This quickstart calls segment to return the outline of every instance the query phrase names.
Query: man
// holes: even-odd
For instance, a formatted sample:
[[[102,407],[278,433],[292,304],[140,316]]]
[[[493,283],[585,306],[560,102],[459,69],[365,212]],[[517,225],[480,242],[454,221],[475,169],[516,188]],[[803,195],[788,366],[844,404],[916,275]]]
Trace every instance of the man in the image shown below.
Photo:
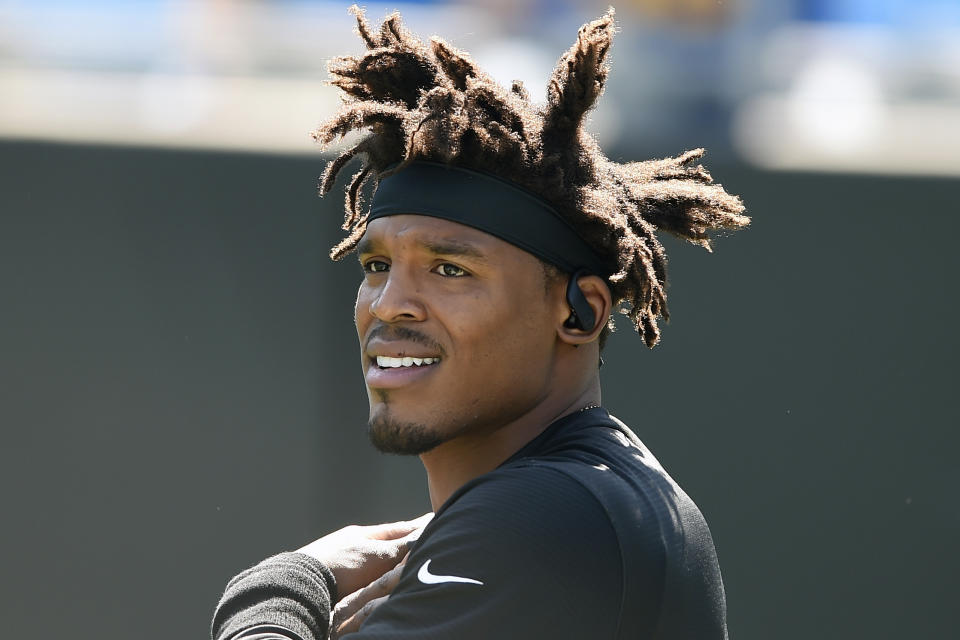
[[[346,239],[330,252],[336,260],[355,249],[365,272],[358,294],[355,319],[370,407],[369,435],[382,451],[419,455],[426,469],[434,518],[374,527],[347,527],[296,551],[272,557],[232,579],[214,616],[213,636],[224,640],[315,639],[357,631],[356,638],[725,638],[724,592],[710,532],[700,512],[631,431],[602,408],[598,366],[613,307],[622,305],[648,347],[659,341],[658,317],[666,317],[666,256],[653,232],[663,230],[709,248],[708,230],[747,225],[740,200],[726,193],[699,164],[702,149],[674,158],[621,165],[606,159],[581,124],[605,86],[607,56],[614,27],[612,12],[584,27],[551,76],[546,105],[534,108],[519,82],[506,91],[475,66],[467,55],[434,38],[428,47],[404,30],[394,14],[375,33],[354,6],[367,54],[332,62],[333,82],[348,95],[341,112],[314,134],[323,144],[358,128],[370,133],[329,165],[320,186],[327,193],[344,165],[358,155],[366,161],[347,189]],[[377,188],[366,212],[359,194],[371,178]]]

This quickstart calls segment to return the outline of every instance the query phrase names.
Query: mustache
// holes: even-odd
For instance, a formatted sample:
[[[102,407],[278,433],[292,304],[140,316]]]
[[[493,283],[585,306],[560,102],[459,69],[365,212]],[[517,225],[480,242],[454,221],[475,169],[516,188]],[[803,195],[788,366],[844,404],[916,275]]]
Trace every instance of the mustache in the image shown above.
[[[426,347],[435,352],[442,357],[446,357],[445,349],[437,342],[425,334],[407,327],[379,324],[371,330],[366,339],[364,344],[365,350],[368,346],[370,341],[380,338],[386,341],[408,341]]]

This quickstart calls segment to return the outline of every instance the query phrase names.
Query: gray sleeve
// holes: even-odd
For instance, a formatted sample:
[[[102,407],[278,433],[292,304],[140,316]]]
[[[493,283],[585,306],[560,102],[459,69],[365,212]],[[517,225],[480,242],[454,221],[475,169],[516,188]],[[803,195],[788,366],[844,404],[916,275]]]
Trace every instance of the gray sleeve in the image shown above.
[[[229,582],[215,611],[211,627],[211,637],[215,640],[324,640],[328,633],[332,603],[336,601],[336,584],[332,572],[321,563],[307,555],[293,552],[273,556],[239,574]]]

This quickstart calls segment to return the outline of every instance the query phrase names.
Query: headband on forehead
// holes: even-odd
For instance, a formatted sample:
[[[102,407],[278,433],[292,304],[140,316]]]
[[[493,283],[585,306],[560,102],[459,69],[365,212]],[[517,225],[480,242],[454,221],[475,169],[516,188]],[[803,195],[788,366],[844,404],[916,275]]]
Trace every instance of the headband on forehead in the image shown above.
[[[512,183],[494,176],[465,168],[424,161],[414,161],[409,166],[380,180],[373,199],[368,220],[394,215],[413,214],[441,218],[469,226],[500,238],[569,273],[584,269],[596,275],[607,275],[603,262],[560,214],[542,198]]]

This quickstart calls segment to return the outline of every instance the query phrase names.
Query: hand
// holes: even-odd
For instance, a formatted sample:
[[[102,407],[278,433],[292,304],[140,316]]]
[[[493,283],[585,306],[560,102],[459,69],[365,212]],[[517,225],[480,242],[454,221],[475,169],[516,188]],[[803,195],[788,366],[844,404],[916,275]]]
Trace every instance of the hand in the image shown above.
[[[350,525],[317,540],[299,549],[298,552],[314,557],[330,569],[335,577],[339,594],[343,597],[369,585],[396,566],[408,551],[410,544],[419,537],[419,533],[433,517],[433,513],[428,513],[415,520],[368,526]]]
[[[337,640],[342,636],[359,630],[361,623],[379,606],[384,602],[399,582],[401,572],[408,556],[405,556],[403,560],[395,567],[367,586],[352,593],[342,599],[337,605],[332,614],[330,640]]]

